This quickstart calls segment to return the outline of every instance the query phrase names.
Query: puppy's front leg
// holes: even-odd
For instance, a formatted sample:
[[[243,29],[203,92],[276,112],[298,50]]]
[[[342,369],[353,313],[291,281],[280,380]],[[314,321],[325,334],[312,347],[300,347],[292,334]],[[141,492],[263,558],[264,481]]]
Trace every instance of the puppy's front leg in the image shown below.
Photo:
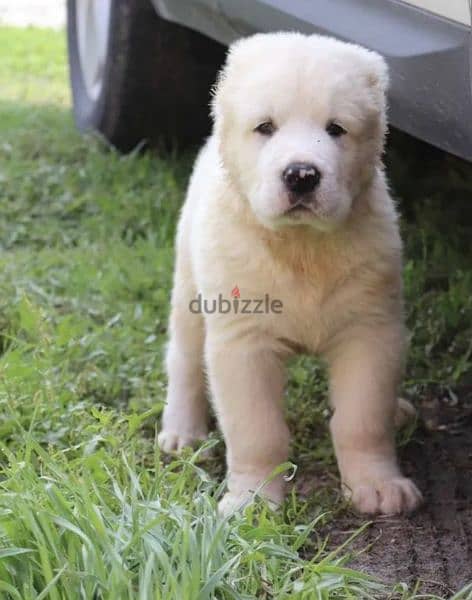
[[[202,314],[190,312],[189,304],[196,295],[196,290],[193,284],[189,261],[183,248],[178,255],[172,298],[172,307],[169,326],[170,336],[166,359],[168,379],[167,401],[162,418],[162,429],[158,437],[158,444],[164,452],[180,451],[184,446],[191,446],[207,437],[208,403],[206,397],[203,364],[204,342],[204,323]]]
[[[331,382],[331,396],[334,412],[331,422],[331,431],[344,489],[359,512],[392,514],[413,511],[421,501],[421,495],[413,482],[402,475],[397,463],[394,440],[394,422],[397,405],[396,389],[401,371],[402,333],[398,325],[377,327],[371,330],[356,331],[336,347],[329,357]]]
[[[278,465],[286,461],[288,456],[289,432],[284,419],[282,405],[284,381],[284,367],[280,357],[259,339],[232,340],[224,344],[209,332],[207,337],[206,356],[208,371],[214,404],[227,447],[228,491],[220,503],[219,509],[222,514],[227,514],[251,500],[252,494],[271,474]],[[268,481],[261,491],[262,495],[277,506],[284,498],[284,482],[281,474]]]

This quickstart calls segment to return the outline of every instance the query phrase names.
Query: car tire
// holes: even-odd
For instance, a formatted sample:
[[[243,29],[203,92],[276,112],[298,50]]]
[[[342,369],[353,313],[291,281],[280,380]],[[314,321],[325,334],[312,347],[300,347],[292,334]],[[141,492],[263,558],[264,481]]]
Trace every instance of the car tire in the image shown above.
[[[95,130],[120,151],[129,152],[141,144],[153,145],[162,140],[168,144],[187,145],[201,140],[209,131],[209,92],[225,54],[224,47],[196,32],[161,19],[149,0],[67,0],[67,17],[68,53],[75,120],[80,130]]]

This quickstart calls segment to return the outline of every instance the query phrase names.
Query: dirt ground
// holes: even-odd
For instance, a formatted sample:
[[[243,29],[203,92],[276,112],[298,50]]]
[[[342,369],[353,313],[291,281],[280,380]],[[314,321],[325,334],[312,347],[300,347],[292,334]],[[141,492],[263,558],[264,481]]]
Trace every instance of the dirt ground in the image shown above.
[[[406,472],[414,478],[425,495],[425,504],[417,513],[407,518],[377,518],[356,540],[353,545],[354,550],[370,549],[356,556],[350,566],[363,569],[385,581],[394,583],[400,581],[413,585],[419,581],[419,591],[446,599],[472,581],[472,475],[472,390],[466,390],[462,396],[464,400],[429,397],[420,406],[421,423],[413,438],[401,452],[401,460]],[[347,515],[336,520],[328,532],[333,547],[346,540],[364,521],[355,515]]]

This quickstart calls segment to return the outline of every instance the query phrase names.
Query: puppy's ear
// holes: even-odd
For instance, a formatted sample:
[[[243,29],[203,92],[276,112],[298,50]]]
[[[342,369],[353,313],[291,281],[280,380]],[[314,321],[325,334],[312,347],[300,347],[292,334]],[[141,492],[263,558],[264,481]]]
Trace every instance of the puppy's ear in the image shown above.
[[[233,68],[235,50],[244,44],[244,37],[242,40],[238,40],[230,45],[227,52],[225,62],[221,69],[219,71],[215,83],[211,89],[210,114],[215,124],[220,120],[221,114],[221,107],[224,101],[227,80],[229,71]]]
[[[219,70],[216,80],[210,91],[211,98],[210,103],[210,114],[213,122],[217,122],[220,112],[220,104],[221,97],[223,93],[224,84],[226,77],[226,69],[227,67],[226,64]]]
[[[251,43],[261,35],[257,34],[248,38],[241,38],[232,43],[229,47],[226,55],[226,59],[224,64],[218,73],[216,81],[211,90],[210,113],[212,118],[215,123],[219,121],[221,116],[221,107],[224,102],[225,96],[231,97],[231,92],[227,92],[227,82],[229,75],[240,68],[241,57],[244,57],[246,49],[251,48]]]
[[[372,51],[367,51],[366,76],[366,83],[369,90],[369,103],[371,112],[373,118],[379,125],[384,138],[387,128],[387,92],[389,84],[389,76],[387,63],[381,55]]]
[[[381,55],[372,51],[368,51],[368,59],[367,82],[370,87],[378,88],[382,93],[386,92],[389,86],[389,76],[387,63]]]

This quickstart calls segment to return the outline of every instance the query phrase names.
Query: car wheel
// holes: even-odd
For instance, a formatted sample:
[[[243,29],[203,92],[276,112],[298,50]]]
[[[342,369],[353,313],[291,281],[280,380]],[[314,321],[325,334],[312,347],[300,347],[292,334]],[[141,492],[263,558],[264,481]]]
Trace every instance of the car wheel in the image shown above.
[[[160,18],[149,0],[67,0],[67,15],[68,52],[74,112],[77,125],[82,130],[96,130],[121,151],[130,151],[142,142],[153,145],[160,139],[168,143],[188,144],[198,141],[209,131],[209,90],[224,59],[225,47],[198,33]]]

